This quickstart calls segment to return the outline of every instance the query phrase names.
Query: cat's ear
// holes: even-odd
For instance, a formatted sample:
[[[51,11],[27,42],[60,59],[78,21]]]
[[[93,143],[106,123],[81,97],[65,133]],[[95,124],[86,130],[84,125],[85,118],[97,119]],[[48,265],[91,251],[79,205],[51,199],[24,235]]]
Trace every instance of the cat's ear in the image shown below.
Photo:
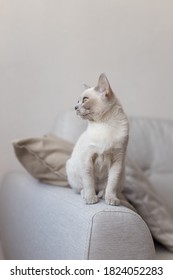
[[[103,73],[102,73],[99,78],[97,87],[95,89],[109,98],[111,97],[113,93],[108,80],[105,74]]]

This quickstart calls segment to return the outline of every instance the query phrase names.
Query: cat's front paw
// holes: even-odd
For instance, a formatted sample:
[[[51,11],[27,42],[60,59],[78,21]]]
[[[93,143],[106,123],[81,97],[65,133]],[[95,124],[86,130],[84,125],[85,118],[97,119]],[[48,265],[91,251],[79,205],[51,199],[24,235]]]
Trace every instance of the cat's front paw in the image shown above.
[[[84,198],[84,199],[87,205],[88,204],[94,204],[98,202],[98,196],[96,195],[92,195],[94,196],[89,196]]]
[[[98,202],[98,196],[96,195],[92,195],[90,196],[85,196],[84,199],[87,205],[88,204],[94,204]]]
[[[106,194],[105,199],[106,204],[114,206],[119,206],[120,205],[120,201],[117,197],[109,195],[107,195]]]
[[[99,199],[97,195],[93,194],[86,194],[83,188],[81,191],[81,195],[84,200],[86,203],[87,204],[93,204],[97,203]]]

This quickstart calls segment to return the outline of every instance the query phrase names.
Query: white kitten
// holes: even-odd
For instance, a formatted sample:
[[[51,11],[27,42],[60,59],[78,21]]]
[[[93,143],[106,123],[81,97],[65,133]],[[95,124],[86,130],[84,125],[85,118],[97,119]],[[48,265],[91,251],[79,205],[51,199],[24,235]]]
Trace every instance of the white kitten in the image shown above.
[[[119,205],[120,203],[121,192],[123,183],[125,164],[125,158],[128,139],[129,127],[127,118],[117,98],[113,92],[107,79],[104,73],[99,78],[98,84],[96,87],[85,90],[82,94],[75,108],[77,114],[84,119],[88,119],[88,126],[85,132],[81,135],[76,144],[70,159],[67,161],[66,168],[69,183],[74,190],[81,192],[84,199],[87,204],[97,203],[99,198],[104,197],[107,204],[114,205]]]

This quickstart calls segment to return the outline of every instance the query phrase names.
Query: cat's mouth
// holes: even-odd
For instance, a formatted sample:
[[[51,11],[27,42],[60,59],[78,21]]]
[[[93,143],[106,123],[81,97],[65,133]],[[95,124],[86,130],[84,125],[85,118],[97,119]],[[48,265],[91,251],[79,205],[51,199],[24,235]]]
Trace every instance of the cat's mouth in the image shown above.
[[[87,110],[82,110],[78,109],[76,110],[76,114],[82,117],[82,116],[86,116],[89,115],[89,112],[85,111]]]

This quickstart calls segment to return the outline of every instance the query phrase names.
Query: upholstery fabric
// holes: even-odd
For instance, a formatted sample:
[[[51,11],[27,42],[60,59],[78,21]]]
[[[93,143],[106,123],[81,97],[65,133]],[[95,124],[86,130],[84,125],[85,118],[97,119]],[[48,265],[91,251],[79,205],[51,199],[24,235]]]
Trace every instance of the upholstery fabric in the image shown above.
[[[130,133],[128,149],[128,154],[129,158],[133,159],[136,163],[146,174],[148,176],[153,173],[167,172],[165,173],[173,172],[173,121],[168,120],[150,119],[139,117],[130,117]]]
[[[147,256],[150,251],[152,245],[152,252],[153,250],[153,245],[148,238],[148,233],[146,229],[146,224],[141,222],[141,217],[135,214],[137,213],[131,211],[126,208],[124,209],[121,207],[115,207],[114,211],[103,211],[94,216],[93,220],[92,235],[92,242],[90,245],[90,259],[109,259],[111,255],[113,259],[135,259],[141,259],[142,254],[143,255]],[[129,246],[133,247],[129,250]],[[105,246],[105,239],[106,241],[106,249]],[[147,259],[148,259],[152,256],[148,256]],[[143,244],[142,245],[141,240],[143,240]],[[114,247],[115,252],[112,251]],[[122,227],[123,231],[120,230]]]

